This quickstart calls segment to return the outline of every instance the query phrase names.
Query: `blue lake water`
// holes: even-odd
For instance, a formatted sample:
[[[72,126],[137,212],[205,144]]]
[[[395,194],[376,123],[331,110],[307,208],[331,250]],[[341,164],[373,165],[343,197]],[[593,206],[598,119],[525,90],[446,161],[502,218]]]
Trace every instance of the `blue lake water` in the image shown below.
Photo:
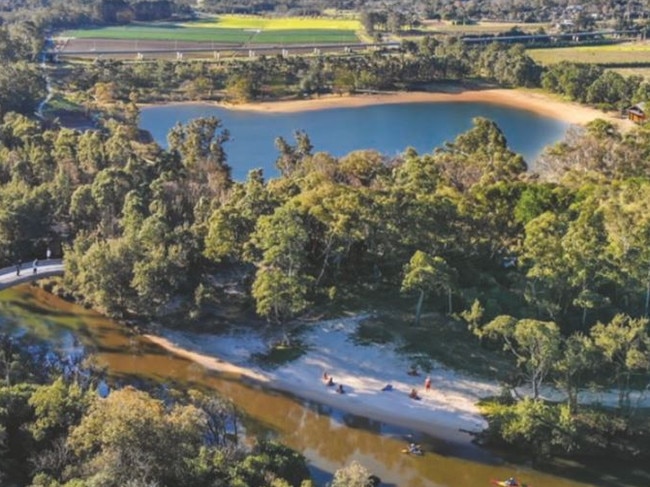
[[[400,154],[408,147],[413,147],[420,153],[430,152],[470,128],[474,117],[481,116],[495,121],[505,134],[511,148],[524,156],[531,168],[544,147],[561,140],[568,128],[568,124],[529,111],[487,103],[465,102],[428,102],[424,103],[389,104],[360,107],[326,109],[293,113],[266,113],[250,111],[232,111],[219,107],[203,104],[167,105],[142,108],[140,127],[149,131],[158,143],[165,147],[167,133],[177,122],[184,123],[195,118],[213,116],[219,118],[230,132],[231,140],[225,144],[228,162],[233,167],[233,178],[243,180],[251,169],[262,168],[266,177],[278,176],[275,163],[278,153],[274,144],[276,137],[281,136],[292,144],[295,130],[304,130],[309,136],[316,152],[324,151],[336,156],[343,156],[354,150],[375,149],[389,156]]]

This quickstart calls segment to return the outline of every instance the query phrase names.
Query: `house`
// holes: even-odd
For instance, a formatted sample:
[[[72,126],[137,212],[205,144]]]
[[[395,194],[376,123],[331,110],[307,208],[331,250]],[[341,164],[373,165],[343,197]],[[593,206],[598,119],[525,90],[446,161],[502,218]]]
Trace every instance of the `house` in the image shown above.
[[[636,123],[644,123],[648,121],[649,109],[650,108],[647,103],[639,103],[627,109],[628,119]]]

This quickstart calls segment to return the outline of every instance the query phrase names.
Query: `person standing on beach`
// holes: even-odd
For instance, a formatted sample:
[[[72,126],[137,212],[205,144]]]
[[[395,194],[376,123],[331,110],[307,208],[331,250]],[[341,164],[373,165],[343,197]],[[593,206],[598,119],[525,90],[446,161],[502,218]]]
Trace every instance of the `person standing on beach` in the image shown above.
[[[425,385],[425,391],[428,392],[430,391],[431,387],[431,380],[430,376],[427,376],[425,380],[424,387]]]
[[[51,257],[51,249],[48,247],[47,246],[46,253],[46,258],[48,261]]]
[[[20,272],[22,263],[20,259],[19,259],[16,265],[16,276],[20,276]]]
[[[37,274],[38,263],[38,259],[35,259],[33,263],[33,274]]]

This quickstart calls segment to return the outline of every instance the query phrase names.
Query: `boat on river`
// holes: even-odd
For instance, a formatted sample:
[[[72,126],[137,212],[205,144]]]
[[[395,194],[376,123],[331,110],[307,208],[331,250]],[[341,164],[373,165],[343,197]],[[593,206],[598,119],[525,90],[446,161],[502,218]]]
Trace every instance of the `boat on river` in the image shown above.
[[[498,480],[491,480],[491,484],[495,486],[504,487],[532,487],[531,485],[517,481],[514,482],[507,480],[502,481]]]

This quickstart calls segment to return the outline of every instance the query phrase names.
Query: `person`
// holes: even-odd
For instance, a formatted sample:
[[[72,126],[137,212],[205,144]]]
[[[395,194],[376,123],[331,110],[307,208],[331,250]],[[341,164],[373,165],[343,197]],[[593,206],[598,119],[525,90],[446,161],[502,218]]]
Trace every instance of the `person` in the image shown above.
[[[33,274],[35,274],[37,273],[38,263],[38,259],[35,259],[33,263]]]
[[[417,393],[416,389],[412,389],[409,395],[410,398],[413,399],[419,399],[419,397]]]
[[[510,487],[514,487],[518,486],[518,483],[514,477],[510,477],[510,478],[506,480],[505,484]]]
[[[419,374],[416,365],[411,365],[411,367],[409,371],[408,370],[408,375],[413,376],[418,376]]]
[[[323,375],[323,379],[326,383],[328,381],[329,377],[326,371],[325,373],[324,371]]]
[[[431,387],[431,380],[430,376],[427,376],[424,383],[425,389],[427,392],[430,391]]]
[[[409,446],[409,453],[418,455],[422,454],[422,450],[421,450],[420,446],[414,443],[411,443]]]
[[[337,389],[337,393],[342,394],[344,394],[343,384],[339,384]]]
[[[48,247],[47,246],[46,253],[46,258],[48,261],[51,257],[51,249]]]
[[[19,276],[20,276],[20,272],[22,263],[19,259],[16,265],[16,275]]]
[[[330,375],[326,384],[328,386],[334,386],[334,382],[332,377]]]

